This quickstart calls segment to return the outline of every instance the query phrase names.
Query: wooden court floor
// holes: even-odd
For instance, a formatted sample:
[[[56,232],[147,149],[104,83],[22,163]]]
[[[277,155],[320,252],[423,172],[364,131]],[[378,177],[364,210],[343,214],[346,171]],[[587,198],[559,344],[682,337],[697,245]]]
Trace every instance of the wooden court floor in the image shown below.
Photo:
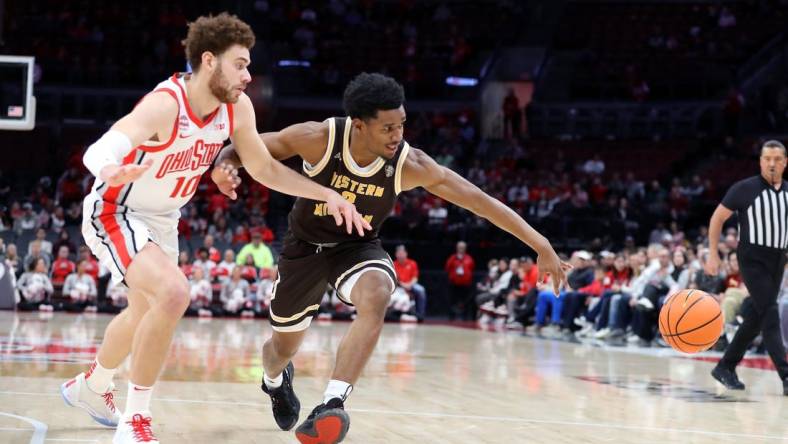
[[[788,443],[788,398],[781,396],[781,385],[774,371],[742,367],[738,374],[748,386],[746,393],[736,398],[720,393],[708,374],[713,363],[682,357],[667,349],[616,349],[533,338],[512,332],[493,332],[438,325],[386,325],[375,353],[347,404],[351,422],[347,443],[738,443]],[[295,443],[293,433],[279,431],[271,417],[269,400],[260,390],[261,368],[260,349],[271,328],[266,321],[184,319],[179,329],[152,403],[156,433],[163,443]],[[83,411],[65,406],[57,389],[62,382],[83,370],[93,358],[110,316],[55,314],[48,319],[40,315],[0,312],[0,443],[111,443],[112,431],[92,422]],[[302,402],[302,419],[319,402],[333,364],[333,354],[349,323],[314,323],[300,354],[295,358],[296,376],[294,386]],[[123,407],[128,372],[124,366],[116,377],[118,406]]]

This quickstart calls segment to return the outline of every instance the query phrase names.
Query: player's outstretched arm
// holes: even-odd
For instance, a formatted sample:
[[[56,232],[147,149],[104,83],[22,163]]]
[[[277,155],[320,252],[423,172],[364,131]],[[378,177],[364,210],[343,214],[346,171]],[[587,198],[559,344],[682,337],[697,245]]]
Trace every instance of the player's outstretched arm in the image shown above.
[[[488,220],[500,228],[510,233],[535,250],[538,255],[537,262],[541,283],[543,273],[550,273],[554,289],[557,295],[561,284],[565,279],[565,273],[572,266],[560,260],[547,239],[534,229],[515,212],[496,199],[492,198],[477,187],[453,171],[438,164],[421,150],[412,147],[403,167],[401,189],[406,190],[421,186],[431,193],[468,210]]]
[[[257,181],[274,190],[288,194],[325,202],[329,213],[333,215],[338,226],[345,224],[349,235],[355,229],[362,237],[365,229],[371,230],[370,224],[363,219],[354,206],[339,195],[336,191],[318,184],[300,175],[272,157],[256,129],[254,111],[250,100],[246,95],[242,95],[236,107],[236,128],[233,138],[235,149],[248,173]]]
[[[156,136],[165,141],[172,135],[173,127],[178,111],[178,105],[174,98],[165,92],[155,92],[148,95],[135,107],[133,111],[119,120],[97,141],[88,148],[83,157],[83,162],[90,172],[104,182],[111,186],[122,185],[137,179],[151,166],[153,160],[148,160],[140,165],[132,164],[122,165],[123,158],[136,147]]]
[[[259,136],[273,158],[281,161],[297,155],[313,164],[318,162],[326,148],[328,136],[328,131],[325,123],[313,122],[306,122],[292,125],[276,132],[261,133]],[[237,196],[235,191],[240,183],[240,179],[237,171],[244,166],[235,149],[234,143],[224,147],[217,157],[214,168],[211,173],[211,177],[222,193],[234,200]]]

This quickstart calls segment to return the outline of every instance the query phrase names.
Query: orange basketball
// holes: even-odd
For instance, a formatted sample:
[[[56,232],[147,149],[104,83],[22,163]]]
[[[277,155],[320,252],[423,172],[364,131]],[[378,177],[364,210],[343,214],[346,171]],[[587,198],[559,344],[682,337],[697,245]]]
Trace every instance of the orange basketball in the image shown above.
[[[690,354],[697,353],[708,349],[713,346],[722,334],[723,326],[723,318],[719,304],[713,297],[703,291],[685,289],[673,294],[667,298],[659,314],[659,330],[665,341],[675,350]]]

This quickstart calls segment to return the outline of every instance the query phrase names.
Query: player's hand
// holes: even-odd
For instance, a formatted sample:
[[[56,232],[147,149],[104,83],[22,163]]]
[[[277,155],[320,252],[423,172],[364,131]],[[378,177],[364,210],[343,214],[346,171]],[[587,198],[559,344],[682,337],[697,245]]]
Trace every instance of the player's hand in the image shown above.
[[[347,234],[352,234],[354,226],[360,236],[364,237],[364,230],[372,230],[371,225],[358,212],[355,206],[346,200],[336,192],[331,191],[326,199],[326,204],[327,212],[334,216],[337,226],[346,225]]]
[[[241,181],[239,174],[238,169],[228,162],[222,162],[222,163],[214,167],[211,173],[211,178],[217,186],[221,193],[233,200],[237,200],[236,188],[240,185]]]
[[[712,255],[710,254],[704,265],[704,271],[706,275],[711,276],[717,276],[719,272],[720,260],[718,255]]]
[[[537,282],[542,282],[545,274],[549,274],[551,278],[554,293],[557,297],[560,293],[561,284],[566,281],[566,272],[573,268],[570,264],[562,261],[560,259],[552,247],[548,245],[548,246],[545,250],[538,253],[537,262],[536,260],[539,274]]]
[[[100,172],[100,179],[112,187],[123,185],[138,179],[140,177],[153,165],[153,159],[149,159],[141,164],[115,165],[108,165],[102,168]]]

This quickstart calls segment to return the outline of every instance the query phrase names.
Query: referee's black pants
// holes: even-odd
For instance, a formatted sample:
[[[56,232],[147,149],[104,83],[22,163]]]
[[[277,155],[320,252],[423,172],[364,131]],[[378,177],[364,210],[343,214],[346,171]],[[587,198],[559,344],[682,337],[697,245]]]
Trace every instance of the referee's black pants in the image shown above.
[[[781,380],[788,378],[788,362],[786,362],[786,353],[781,337],[777,300],[780,290],[786,259],[785,253],[779,249],[740,244],[738,251],[738,257],[742,278],[749,292],[753,309],[743,314],[743,321],[718,365],[732,370],[742,359],[751,342],[762,332],[763,343],[775,366]]]

